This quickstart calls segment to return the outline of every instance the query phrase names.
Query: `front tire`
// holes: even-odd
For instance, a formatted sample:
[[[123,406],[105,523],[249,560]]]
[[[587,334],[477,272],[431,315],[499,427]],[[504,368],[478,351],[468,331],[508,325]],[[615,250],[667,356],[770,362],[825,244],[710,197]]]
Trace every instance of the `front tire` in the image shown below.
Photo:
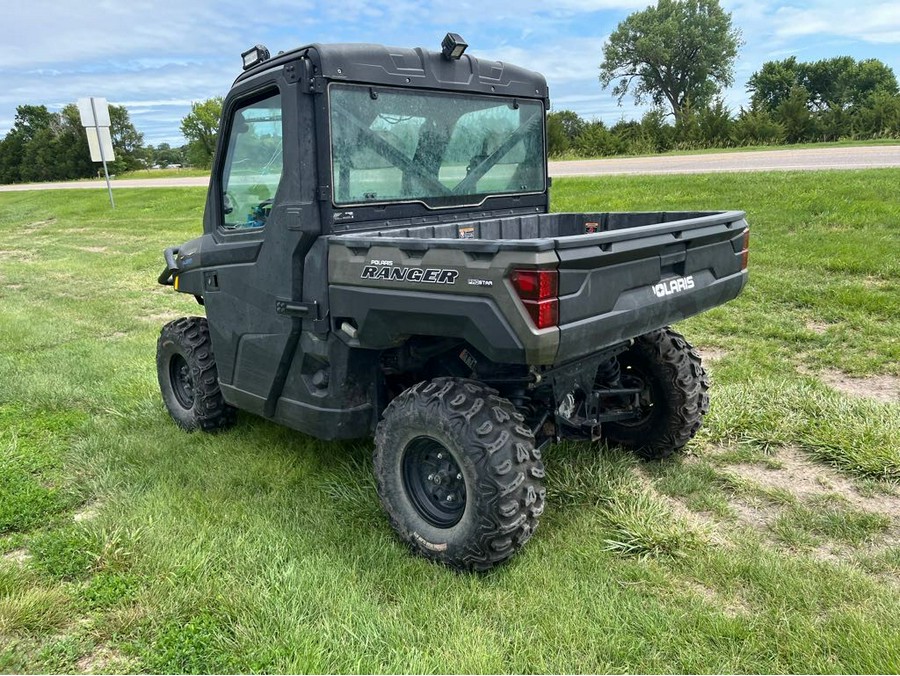
[[[200,430],[211,432],[222,430],[234,424],[236,417],[236,410],[225,402],[220,389],[207,321],[201,317],[185,317],[170,322],[162,328],[157,345],[157,365],[158,379],[162,396],[167,409],[175,422],[186,431]]]
[[[607,440],[633,449],[646,459],[660,459],[668,457],[685,446],[698,432],[709,405],[709,381],[698,352],[676,331],[666,327],[636,338],[633,345],[618,357],[622,384],[641,387],[641,417],[634,421],[623,421],[604,424],[601,435]]]
[[[492,389],[474,381],[450,378],[440,378],[410,387],[391,402],[376,430],[374,462],[379,498],[397,534],[419,554],[459,570],[484,571],[508,559],[524,545],[536,529],[544,508],[543,465],[533,443],[533,436],[514,406]]]

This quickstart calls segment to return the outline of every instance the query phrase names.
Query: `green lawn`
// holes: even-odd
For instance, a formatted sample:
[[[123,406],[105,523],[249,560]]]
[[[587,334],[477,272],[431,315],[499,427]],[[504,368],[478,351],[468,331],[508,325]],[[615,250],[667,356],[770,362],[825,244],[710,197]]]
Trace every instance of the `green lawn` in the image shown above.
[[[101,191],[0,193],[0,671],[290,672],[899,672],[900,660],[900,409],[896,394],[900,376],[900,170],[845,172],[558,179],[553,186],[555,210],[746,209],[751,226],[751,282],[738,300],[678,326],[706,355],[713,382],[709,422],[683,459],[642,464],[621,451],[571,443],[545,452],[550,503],[540,528],[525,550],[509,564],[483,576],[457,574],[407,554],[380,513],[371,475],[371,442],[323,443],[244,414],[235,429],[219,436],[181,433],[169,419],[157,392],[154,359],[156,337],[163,322],[201,310],[192,300],[156,285],[163,249],[198,233],[204,200],[202,189],[118,190],[114,212]]]
[[[210,171],[206,169],[190,167],[178,168],[142,169],[121,173],[115,177],[119,179],[161,178],[196,177],[209,176]]]

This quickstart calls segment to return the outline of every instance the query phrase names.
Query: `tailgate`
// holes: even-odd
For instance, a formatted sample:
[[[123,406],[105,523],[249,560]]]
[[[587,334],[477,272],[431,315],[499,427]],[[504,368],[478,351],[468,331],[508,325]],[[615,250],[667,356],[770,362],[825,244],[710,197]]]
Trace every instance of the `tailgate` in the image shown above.
[[[588,230],[595,226],[599,232],[554,239],[559,259],[559,311],[560,343],[557,361],[565,361],[675,322],[735,298],[747,281],[745,250],[748,230],[744,212],[731,211],[660,223],[660,214],[601,214],[607,222],[586,224]]]

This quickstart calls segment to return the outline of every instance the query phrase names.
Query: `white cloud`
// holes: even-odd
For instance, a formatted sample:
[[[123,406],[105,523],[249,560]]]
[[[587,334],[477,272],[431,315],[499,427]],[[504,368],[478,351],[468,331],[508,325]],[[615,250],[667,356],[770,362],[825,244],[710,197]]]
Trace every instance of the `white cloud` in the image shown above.
[[[777,38],[784,40],[805,36],[832,36],[850,38],[876,44],[900,44],[900,3],[893,1],[859,2],[853,4],[829,2],[816,3],[809,7],[784,6],[779,8],[773,17],[774,33]]]
[[[565,38],[552,45],[538,43],[533,49],[522,46],[506,45],[480,50],[476,53],[483,58],[512,63],[537,70],[546,77],[551,87],[567,82],[593,80],[598,89],[599,65],[602,60],[602,46],[606,39],[606,35],[596,38]]]

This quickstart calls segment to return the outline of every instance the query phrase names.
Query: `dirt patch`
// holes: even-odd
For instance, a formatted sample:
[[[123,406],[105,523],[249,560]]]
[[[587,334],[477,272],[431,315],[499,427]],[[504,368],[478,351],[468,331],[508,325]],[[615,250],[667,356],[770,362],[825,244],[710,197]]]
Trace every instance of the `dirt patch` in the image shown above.
[[[116,650],[107,646],[100,646],[80,659],[77,664],[77,672],[82,673],[126,673],[130,670],[126,668],[128,664],[127,658]]]
[[[104,246],[90,246],[82,247],[80,246],[75,248],[79,250],[90,253],[104,253],[108,251],[108,248]]]
[[[19,565],[26,565],[31,558],[30,553],[25,548],[21,548],[9,552],[3,555],[3,560],[9,562]]]
[[[10,284],[5,286],[5,288],[9,290],[16,291],[21,290],[25,286],[21,284]]]
[[[820,497],[837,496],[845,500],[854,507],[883,514],[896,521],[900,521],[900,498],[884,494],[862,495],[851,481],[825,466],[810,460],[797,449],[786,447],[778,450],[776,456],[781,464],[781,469],[773,469],[757,464],[738,464],[729,466],[730,471],[764,488],[785,491],[803,500]]]
[[[95,519],[99,513],[99,509],[100,505],[97,503],[89,503],[84,506],[73,514],[73,520],[76,522],[80,522],[89,521]]]
[[[125,332],[121,331],[117,331],[113,333],[101,337],[102,340],[111,341],[119,340],[129,335]]]
[[[810,331],[819,335],[825,334],[831,325],[823,322],[813,321],[807,321],[806,324],[806,329]]]
[[[888,403],[900,403],[900,377],[891,375],[880,375],[858,378],[849,376],[839,371],[833,370],[826,370],[815,374],[822,382],[843,393],[856,397],[865,397]]]
[[[703,362],[718,361],[728,355],[728,351],[724,349],[715,347],[697,347]]]
[[[741,598],[725,596],[717,590],[710,587],[698,581],[690,579],[680,580],[676,583],[680,585],[702,599],[711,606],[719,610],[728,617],[733,618],[750,614],[750,609]]]

